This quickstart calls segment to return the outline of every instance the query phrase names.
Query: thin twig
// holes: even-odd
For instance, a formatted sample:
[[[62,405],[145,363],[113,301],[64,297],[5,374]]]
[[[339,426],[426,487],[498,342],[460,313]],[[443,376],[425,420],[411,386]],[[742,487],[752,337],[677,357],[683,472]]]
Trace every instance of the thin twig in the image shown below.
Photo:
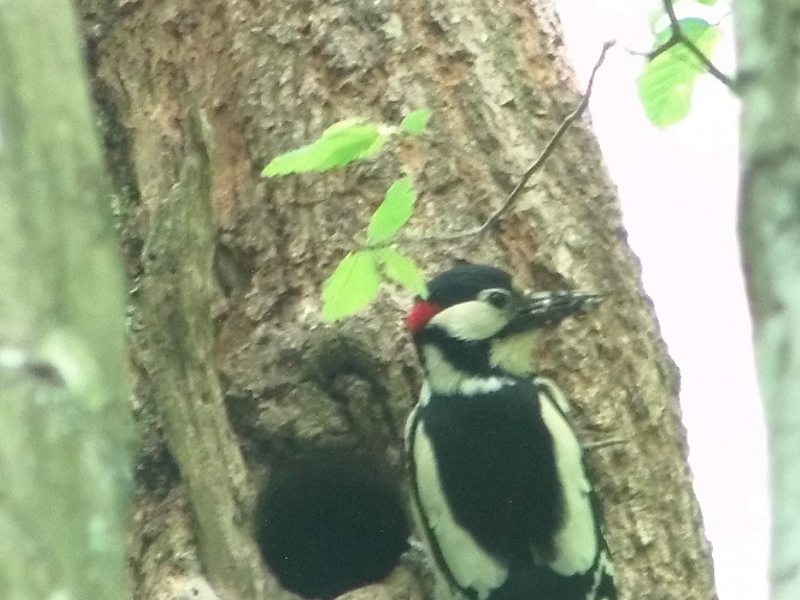
[[[606,41],[603,46],[600,55],[593,68],[584,94],[579,104],[562,122],[538,157],[523,174],[520,180],[507,197],[501,207],[496,210],[482,225],[472,229],[446,234],[435,234],[418,237],[410,237],[400,236],[396,238],[375,244],[366,244],[361,247],[365,250],[374,250],[398,243],[418,243],[448,241],[480,235],[496,224],[503,215],[513,204],[517,199],[534,173],[538,171],[553,152],[564,133],[585,111],[589,103],[596,74],[604,61],[607,51],[615,45],[616,41]]]
[[[664,44],[653,50],[645,53],[640,54],[645,57],[650,61],[654,60],[657,57],[681,42],[680,37],[673,34],[670,37]],[[629,51],[630,53],[634,53],[633,51]]]
[[[684,34],[674,9],[673,0],[663,0],[663,5],[666,13],[669,19],[672,32],[671,38],[661,47],[655,50],[651,53],[650,60],[665,50],[664,46],[668,46],[673,39],[678,41],[684,45],[696,58],[702,62],[710,74],[733,91],[734,87],[734,83],[732,79],[720,71],[706,55]]]
[[[571,125],[582,116],[588,105],[592,91],[595,77],[605,58],[607,52],[616,42],[609,41],[603,44],[601,53],[593,68],[584,94],[578,106],[565,118],[538,157],[526,170],[517,184],[499,208],[481,225],[472,229],[455,233],[423,237],[418,241],[447,241],[481,234],[497,223],[502,216],[514,203],[518,198],[532,175],[538,171],[553,152],[562,136]]]

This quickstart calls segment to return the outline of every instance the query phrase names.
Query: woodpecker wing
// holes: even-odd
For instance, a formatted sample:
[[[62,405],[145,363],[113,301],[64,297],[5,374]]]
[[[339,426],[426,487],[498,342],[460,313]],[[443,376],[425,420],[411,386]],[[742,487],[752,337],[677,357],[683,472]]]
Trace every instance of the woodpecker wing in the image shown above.
[[[455,518],[443,490],[433,448],[423,422],[420,418],[419,404],[409,416],[406,431],[406,444],[409,467],[414,516],[429,552],[432,570],[436,580],[437,598],[467,598],[475,600],[487,598],[493,591],[502,586],[508,575],[508,569],[479,545],[471,533],[464,528]]]
[[[558,388],[539,385],[528,379],[512,377],[491,377],[461,388],[471,392],[445,395],[424,393],[420,403],[408,420],[407,443],[415,511],[435,563],[437,578],[461,597],[483,600],[590,600],[616,597],[596,501],[586,473],[582,450],[561,407]]]
[[[591,567],[582,574],[577,573],[567,581],[563,578],[556,580],[553,585],[573,590],[570,594],[556,595],[555,598],[584,598],[588,600],[615,600],[617,596],[614,570],[609,551],[605,538],[604,523],[600,502],[594,487],[590,470],[586,462],[583,450],[574,434],[574,429],[569,416],[569,402],[561,389],[550,378],[536,377],[534,383],[539,393],[539,397],[543,407],[548,405],[558,413],[560,422],[569,429],[569,436],[553,436],[564,440],[571,436],[580,447],[580,474],[575,481],[582,479],[588,486],[585,498],[588,502],[594,533],[597,543],[594,559]],[[581,534],[577,531],[570,532],[567,527],[563,527],[558,538],[560,544],[568,545],[581,539]],[[568,500],[567,505],[586,506],[581,499],[576,498],[571,504]],[[574,473],[579,472],[573,461]],[[574,520],[573,527],[578,523]],[[577,485],[571,488],[577,490]]]

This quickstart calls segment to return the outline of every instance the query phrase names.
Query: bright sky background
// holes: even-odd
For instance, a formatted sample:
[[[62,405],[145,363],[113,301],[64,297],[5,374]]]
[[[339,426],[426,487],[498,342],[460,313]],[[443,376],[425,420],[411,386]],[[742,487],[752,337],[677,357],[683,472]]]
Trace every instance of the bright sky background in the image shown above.
[[[647,121],[636,94],[636,81],[643,61],[618,47],[610,52],[597,78],[590,106],[591,117],[611,175],[618,187],[630,244],[642,263],[645,290],[653,300],[663,335],[682,376],[681,403],[690,446],[690,462],[709,540],[712,544],[720,600],[758,600],[767,598],[768,511],[765,436],[762,413],[755,380],[748,315],[736,238],[738,106],[730,93],[715,79],[704,75],[696,90],[692,112],[682,124],[661,132]],[[649,10],[655,3],[642,0],[557,0],[570,52],[582,82],[586,82],[604,41],[615,38],[622,47],[643,51],[650,50]],[[713,61],[726,73],[733,73],[733,45],[728,17],[726,37]]]

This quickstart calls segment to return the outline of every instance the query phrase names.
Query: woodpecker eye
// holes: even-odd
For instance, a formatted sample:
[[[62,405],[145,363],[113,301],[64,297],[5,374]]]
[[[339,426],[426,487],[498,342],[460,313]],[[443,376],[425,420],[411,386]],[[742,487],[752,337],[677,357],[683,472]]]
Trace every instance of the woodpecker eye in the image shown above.
[[[479,299],[486,301],[497,309],[503,309],[507,307],[511,298],[511,293],[507,290],[496,288],[497,289],[484,290],[479,295]]]

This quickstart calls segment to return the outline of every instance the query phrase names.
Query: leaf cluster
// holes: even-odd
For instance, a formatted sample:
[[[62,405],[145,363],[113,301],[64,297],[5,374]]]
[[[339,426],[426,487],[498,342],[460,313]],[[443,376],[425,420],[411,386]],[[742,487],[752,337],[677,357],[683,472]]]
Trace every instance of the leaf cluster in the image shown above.
[[[391,241],[412,216],[417,195],[411,177],[405,176],[396,180],[388,189],[382,202],[372,216],[366,231],[366,243],[363,248],[348,253],[325,283],[322,294],[324,319],[337,320],[360,311],[376,298],[384,281],[392,281],[421,296],[428,295],[424,275],[413,259],[390,245]],[[343,120],[331,126],[313,143],[277,156],[267,165],[262,174],[269,177],[299,173],[322,172],[372,157],[383,148],[387,140],[393,136],[418,136],[426,131],[431,115],[430,110],[420,109],[412,112],[397,126],[369,122],[361,118]]]
[[[655,35],[653,48],[648,56],[649,60],[638,80],[638,95],[648,117],[658,128],[666,128],[679,122],[687,116],[691,109],[695,84],[702,74],[710,73],[729,86],[730,80],[714,66],[711,59],[722,38],[721,28],[703,18],[693,17],[677,19],[672,0],[663,0],[662,11],[658,12],[660,18],[668,17],[668,24]],[[693,0],[699,4],[710,6],[717,0]]]

